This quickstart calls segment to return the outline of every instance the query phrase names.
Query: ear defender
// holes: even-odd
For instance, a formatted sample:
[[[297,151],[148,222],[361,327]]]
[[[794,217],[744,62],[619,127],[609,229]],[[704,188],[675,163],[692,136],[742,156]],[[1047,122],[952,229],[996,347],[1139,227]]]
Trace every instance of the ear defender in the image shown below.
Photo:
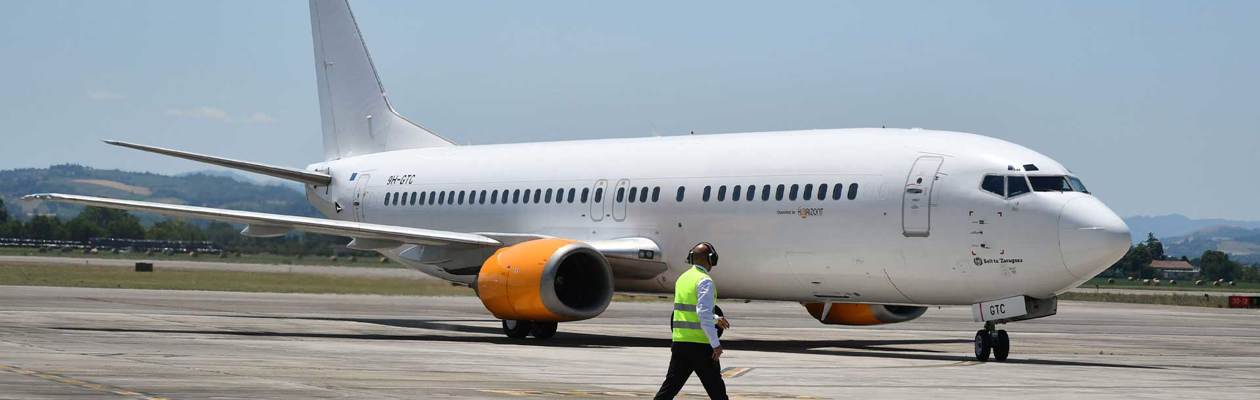
[[[715,246],[708,242],[700,242],[689,250],[686,260],[687,264],[694,264],[695,255],[694,250],[696,246],[705,245],[708,251],[705,255],[706,259],[711,267],[717,265],[718,259],[718,255],[715,249]]]

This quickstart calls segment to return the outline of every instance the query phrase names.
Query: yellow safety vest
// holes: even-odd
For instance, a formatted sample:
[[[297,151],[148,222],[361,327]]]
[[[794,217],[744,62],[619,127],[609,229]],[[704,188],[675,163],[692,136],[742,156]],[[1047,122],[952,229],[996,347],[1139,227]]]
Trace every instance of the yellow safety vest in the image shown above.
[[[675,289],[674,308],[671,326],[672,330],[672,341],[710,344],[701,326],[699,315],[696,311],[696,306],[698,302],[697,284],[704,279],[711,279],[706,271],[698,266],[694,266],[679,277],[676,282]],[[717,296],[716,287],[712,287],[715,301]]]

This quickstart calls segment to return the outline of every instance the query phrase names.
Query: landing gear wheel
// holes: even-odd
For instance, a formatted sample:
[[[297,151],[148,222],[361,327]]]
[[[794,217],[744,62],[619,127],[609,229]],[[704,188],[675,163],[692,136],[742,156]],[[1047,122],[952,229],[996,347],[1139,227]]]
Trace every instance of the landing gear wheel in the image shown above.
[[[558,326],[558,322],[536,321],[532,323],[531,335],[538,339],[547,339],[552,337],[556,334]]]
[[[1000,362],[1007,360],[1009,353],[1009,336],[1005,330],[998,330],[996,333],[996,337],[993,344],[993,355],[995,360]]]
[[[502,320],[503,331],[509,338],[520,339],[527,337],[532,330],[533,324],[531,321],[515,320]]]
[[[975,355],[978,361],[983,362],[987,362],[993,349],[993,340],[991,334],[986,330],[981,330],[977,331],[974,344],[975,348]]]

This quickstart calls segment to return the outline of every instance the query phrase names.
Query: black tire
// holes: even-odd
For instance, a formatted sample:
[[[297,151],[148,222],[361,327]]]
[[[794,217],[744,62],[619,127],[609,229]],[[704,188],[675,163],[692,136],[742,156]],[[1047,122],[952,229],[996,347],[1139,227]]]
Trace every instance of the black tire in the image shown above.
[[[976,332],[975,341],[975,355],[978,361],[983,362],[987,362],[990,356],[992,349],[992,336],[985,330],[980,330]]]
[[[502,323],[504,333],[510,338],[517,339],[525,338],[530,334],[533,325],[531,321],[515,320],[503,320]]]
[[[558,327],[558,322],[534,321],[532,324],[531,335],[537,339],[548,339],[552,337],[556,334]]]
[[[1009,353],[1009,337],[1006,331],[1002,330],[998,330],[996,339],[993,344],[993,355],[995,360],[1000,362],[1007,360]]]

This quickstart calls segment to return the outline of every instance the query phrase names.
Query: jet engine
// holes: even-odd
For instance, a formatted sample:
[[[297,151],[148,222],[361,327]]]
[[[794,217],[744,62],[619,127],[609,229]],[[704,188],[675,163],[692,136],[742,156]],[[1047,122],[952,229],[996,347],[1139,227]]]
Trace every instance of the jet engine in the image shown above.
[[[499,249],[483,263],[475,284],[477,294],[487,309],[496,317],[504,320],[549,321],[557,322],[589,319],[602,313],[610,302],[613,292],[613,277],[610,265],[604,256],[589,245],[578,241],[551,238],[527,241]]]
[[[927,307],[915,306],[904,306],[873,304],[839,303],[802,303],[810,314],[812,316],[824,324],[847,325],[873,325],[908,321],[919,317],[926,311]]]

